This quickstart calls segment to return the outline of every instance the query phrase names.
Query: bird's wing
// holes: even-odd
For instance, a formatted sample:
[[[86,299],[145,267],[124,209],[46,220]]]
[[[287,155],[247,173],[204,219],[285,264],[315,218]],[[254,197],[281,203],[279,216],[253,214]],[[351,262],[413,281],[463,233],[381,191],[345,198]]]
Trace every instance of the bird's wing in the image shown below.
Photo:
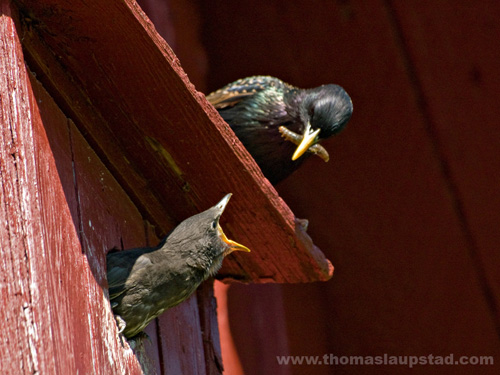
[[[138,275],[141,270],[146,268],[152,264],[151,260],[146,255],[145,257],[143,249],[136,249],[122,252],[117,252],[108,254],[107,259],[107,275],[109,290],[110,300],[112,300],[119,296],[127,290],[127,281],[132,270],[133,267],[134,271],[134,275]]]
[[[221,109],[232,106],[244,99],[255,94],[271,87],[284,87],[289,90],[294,88],[293,86],[289,85],[278,79],[270,76],[253,76],[238,80],[225,86],[217,91],[213,92],[206,97],[209,102],[217,109]]]

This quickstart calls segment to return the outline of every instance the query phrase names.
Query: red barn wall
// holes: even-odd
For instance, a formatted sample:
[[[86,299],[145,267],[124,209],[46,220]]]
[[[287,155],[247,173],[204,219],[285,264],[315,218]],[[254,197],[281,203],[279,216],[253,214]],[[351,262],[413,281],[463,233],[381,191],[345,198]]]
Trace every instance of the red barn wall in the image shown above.
[[[2,125],[0,135],[0,230],[2,277],[0,316],[4,325],[1,336],[0,373],[5,374],[175,374],[219,374],[219,347],[212,287],[210,283],[204,284],[199,293],[150,324],[146,331],[150,339],[136,342],[134,352],[119,335],[107,295],[105,253],[113,248],[130,248],[158,243],[154,232],[125,191],[74,124],[26,65],[21,45],[17,10],[11,2],[1,2],[0,32],[0,116]]]
[[[334,278],[326,283],[275,286],[231,286],[228,301],[231,330],[242,366],[247,374],[278,373],[315,374],[405,373],[407,366],[384,367],[311,365],[271,367],[276,355],[418,355],[493,356],[498,363],[500,344],[498,252],[500,212],[499,207],[498,111],[499,91],[498,49],[500,5],[491,1],[480,6],[464,1],[425,1],[415,5],[407,2],[301,1],[289,2],[170,2],[166,36],[197,88],[209,92],[235,79],[254,74],[272,74],[303,88],[332,82],[343,85],[353,98],[355,114],[343,134],[324,143],[332,158],[328,164],[314,158],[277,189],[298,216],[310,219],[309,234],[336,266]],[[107,359],[103,328],[81,325],[88,316],[114,324],[103,294],[103,259],[106,248],[120,244],[121,235],[125,248],[146,240],[142,218],[68,119],[58,112],[48,96],[32,79],[34,95],[28,85],[17,87],[21,105],[2,102],[3,115],[13,108],[29,108],[34,119],[32,135],[26,127],[3,129],[2,170],[4,192],[2,203],[2,238],[11,238],[12,259],[3,258],[4,278],[14,285],[20,272],[48,287],[28,293],[32,284],[19,285],[21,293],[8,292],[13,302],[1,310],[5,319],[18,320],[32,336],[17,337],[20,331],[7,325],[6,337],[28,353],[31,341],[51,336],[51,343],[26,362],[2,362],[4,372],[17,370],[16,366],[37,370],[86,371],[93,360],[103,364],[102,373],[118,372],[126,367],[136,374],[140,366],[132,356]],[[196,371],[202,352],[191,351],[194,358],[172,355],[182,339],[173,335],[159,351],[149,353],[165,373]],[[498,374],[498,364],[491,366],[415,366],[413,373]],[[13,67],[24,65],[19,41],[14,38],[13,25],[4,16],[1,31],[16,47],[14,54],[2,60],[4,72],[17,72]],[[13,214],[33,218],[34,228],[49,235],[43,239],[33,234],[9,219]],[[50,355],[51,349],[65,344],[75,351],[67,357]],[[2,88],[18,79],[29,81],[22,69],[15,78],[3,74]],[[50,329],[46,322],[47,313],[67,317]],[[159,326],[159,332],[168,332],[168,319],[180,319],[173,310]],[[37,198],[34,206],[24,206],[19,191]],[[75,330],[83,332],[72,345],[64,332]],[[197,315],[198,304],[191,300],[184,313]],[[69,310],[63,300],[75,295],[82,295]],[[47,262],[34,262],[41,252],[48,249]],[[15,174],[30,183],[11,186]],[[85,267],[85,273],[75,273],[72,267]],[[125,203],[117,207],[107,205],[115,200]],[[64,215],[64,227],[55,226]],[[35,301],[35,309],[22,309]],[[189,332],[197,332],[201,327],[193,325]],[[106,227],[106,235],[94,229]],[[54,188],[56,178],[62,182]]]
[[[186,7],[200,14],[201,24],[196,23],[209,66],[205,82],[201,80],[195,62],[200,57],[198,40],[192,44],[196,55],[189,55],[189,39],[182,25],[176,28],[175,38],[186,42],[173,47],[195,84],[210,91],[236,79],[255,74],[272,74],[300,87],[312,87],[326,83],[339,83],[351,94],[354,104],[354,115],[343,134],[324,143],[332,156],[328,165],[315,157],[277,189],[298,217],[310,219],[309,235],[335,264],[334,278],[326,283],[277,286],[233,286],[228,302],[232,334],[247,374],[263,373],[253,354],[258,351],[248,333],[248,309],[257,310],[269,294],[283,297],[284,315],[277,317],[270,311],[259,316],[263,328],[285,318],[289,351],[295,355],[417,355],[494,356],[498,363],[500,349],[498,249],[500,221],[498,159],[499,131],[499,50],[496,45],[500,35],[500,5],[488,1],[481,6],[471,2],[439,0],[415,3],[386,1],[321,1],[193,2]],[[367,367],[359,366],[302,366],[287,367],[294,374],[317,374],[402,373],[406,366]],[[439,366],[439,373],[498,373],[498,365],[490,366]],[[175,26],[183,23],[178,1],[170,1],[170,21]],[[267,356],[280,355],[279,350],[263,343]],[[428,373],[428,365],[412,369],[417,373]]]

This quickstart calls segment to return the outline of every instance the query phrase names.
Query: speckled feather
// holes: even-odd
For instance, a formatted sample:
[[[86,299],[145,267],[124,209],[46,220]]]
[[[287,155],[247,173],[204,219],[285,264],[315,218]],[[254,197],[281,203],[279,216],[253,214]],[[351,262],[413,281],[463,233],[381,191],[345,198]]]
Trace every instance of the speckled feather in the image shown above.
[[[290,160],[296,148],[293,143],[283,138],[279,130],[279,126],[284,126],[291,131],[302,134],[308,121],[310,121],[312,128],[320,128],[319,141],[327,138],[343,129],[350,118],[352,113],[352,103],[350,97],[339,85],[325,85],[311,89],[300,89],[286,83],[274,77],[266,76],[255,76],[238,80],[208,95],[207,99],[219,112],[222,117],[231,127],[240,140],[254,158],[266,177],[273,183],[277,183],[285,178],[298,168],[312,153],[307,153],[295,161]]]
[[[273,88],[279,91],[285,92],[289,92],[296,89],[296,88],[276,78],[268,76],[253,76],[238,80],[208,95],[207,98],[209,101],[215,108],[220,109],[235,105],[242,100],[257,93]]]

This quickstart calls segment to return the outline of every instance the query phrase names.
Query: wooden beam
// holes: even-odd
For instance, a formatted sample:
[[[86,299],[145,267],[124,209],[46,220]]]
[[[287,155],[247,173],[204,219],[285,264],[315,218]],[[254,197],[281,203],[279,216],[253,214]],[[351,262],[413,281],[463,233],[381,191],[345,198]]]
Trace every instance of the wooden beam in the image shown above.
[[[256,282],[300,282],[329,279],[334,268],[297,223],[292,212],[261,173],[258,167],[227,125],[199,92],[192,86],[172,51],[134,1],[103,1],[19,0],[20,14],[19,20],[27,61],[67,115],[71,117],[144,216],[157,226],[157,233],[160,237],[181,220],[214,204],[225,194],[231,191],[234,195],[222,220],[222,225],[229,236],[253,249],[251,254],[234,254],[228,258],[219,277]]]

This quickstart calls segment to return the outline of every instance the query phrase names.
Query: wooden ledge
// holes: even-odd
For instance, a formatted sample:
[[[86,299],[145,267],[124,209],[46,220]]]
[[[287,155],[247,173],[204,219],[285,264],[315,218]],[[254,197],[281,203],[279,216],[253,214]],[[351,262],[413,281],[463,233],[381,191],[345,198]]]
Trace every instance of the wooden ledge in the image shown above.
[[[215,204],[225,193],[232,192],[233,197],[220,222],[228,236],[252,248],[251,254],[234,254],[227,258],[219,277],[247,282],[303,282],[329,279],[333,271],[332,265],[312,242],[289,208],[263,176],[255,163],[231,130],[201,93],[194,89],[172,51],[134,1],[105,1],[19,0],[19,24],[26,59],[30,67],[65,112],[74,122],[146,218],[156,226],[158,235],[162,235],[183,219]]]

